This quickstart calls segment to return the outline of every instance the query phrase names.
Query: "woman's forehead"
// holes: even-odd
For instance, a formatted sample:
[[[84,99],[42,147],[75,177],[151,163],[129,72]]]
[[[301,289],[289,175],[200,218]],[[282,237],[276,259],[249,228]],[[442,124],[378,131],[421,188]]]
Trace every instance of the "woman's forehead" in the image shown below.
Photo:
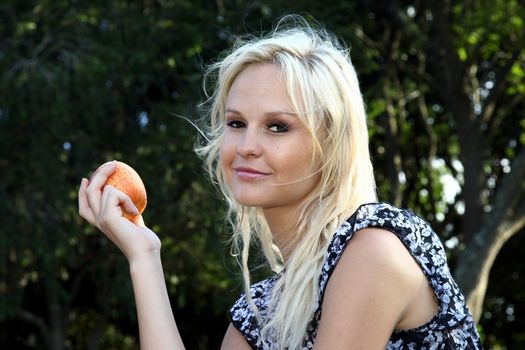
[[[283,111],[293,113],[294,111],[293,104],[288,95],[287,87],[280,74],[273,64],[258,64],[249,66],[239,73],[233,82],[226,96],[225,109],[241,111],[256,107],[265,107],[265,112],[274,111]]]

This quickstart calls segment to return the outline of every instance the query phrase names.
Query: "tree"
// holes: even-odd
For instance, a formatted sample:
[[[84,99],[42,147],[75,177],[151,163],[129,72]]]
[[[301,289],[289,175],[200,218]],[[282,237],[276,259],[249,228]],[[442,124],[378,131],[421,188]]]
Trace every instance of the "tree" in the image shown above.
[[[476,320],[480,320],[490,271],[496,257],[509,238],[523,230],[525,223],[525,147],[524,120],[521,112],[524,108],[525,74],[525,61],[523,21],[525,9],[518,1],[465,1],[460,3],[444,0],[440,1],[395,1],[387,3],[374,1],[347,2],[327,7],[298,1],[291,12],[307,8],[310,14],[351,44],[352,57],[361,75],[362,87],[367,99],[371,128],[372,146],[381,198],[401,206],[413,208],[432,223],[446,244],[454,275],[464,292]]]
[[[448,105],[457,127],[458,139],[461,149],[460,157],[464,167],[463,199],[465,204],[465,211],[462,217],[464,239],[466,246],[459,256],[455,276],[464,289],[476,319],[480,317],[490,270],[497,255],[506,241],[525,226],[525,187],[523,181],[525,173],[525,154],[523,132],[523,117],[516,112],[523,109],[525,86],[523,79],[525,67],[525,50],[519,43],[523,42],[523,21],[525,9],[516,2],[499,2],[495,1],[452,6],[450,2],[444,2],[440,8],[435,8],[436,20],[439,24],[435,34],[435,39],[445,51],[441,58],[445,75],[440,87],[443,92],[443,99]],[[452,19],[468,15],[464,28],[453,28]],[[497,35],[492,32],[492,27],[500,28]]]
[[[151,199],[144,218],[163,239],[166,276],[176,311],[190,321],[199,317],[220,334],[226,327],[223,303],[230,303],[236,290],[234,280],[224,265],[229,263],[225,246],[216,243],[226,239],[220,225],[221,210],[215,191],[200,171],[200,162],[192,151],[196,131],[182,119],[174,117],[171,112],[195,119],[194,101],[200,100],[201,60],[205,37],[216,37],[214,7],[208,11],[208,2],[180,1],[162,6],[154,3],[42,1],[18,1],[1,5],[0,94],[1,210],[3,214],[0,276],[1,322],[0,341],[7,348],[136,348],[135,312],[126,264],[121,254],[96,231],[80,220],[76,206],[76,194],[81,177],[86,176],[104,161],[117,158],[126,161],[142,173]],[[188,342],[205,348],[215,335],[212,331],[207,337],[182,324]],[[219,40],[205,48],[218,51],[224,42]],[[206,28],[193,23],[209,24]]]
[[[450,1],[434,1],[429,3],[401,5],[395,2],[383,9],[373,6],[374,10],[387,12],[381,16],[386,33],[379,39],[367,37],[365,29],[357,34],[380,52],[385,79],[381,81],[385,102],[383,120],[378,121],[385,131],[385,146],[388,165],[389,193],[390,200],[398,204],[414,202],[431,218],[444,222],[444,215],[460,215],[460,225],[455,225],[460,244],[456,257],[454,275],[466,294],[469,305],[476,319],[480,317],[490,270],[496,256],[505,242],[525,226],[525,205],[523,177],[525,173],[525,154],[523,134],[523,118],[517,112],[523,109],[525,85],[522,80],[525,64],[523,41],[523,21],[525,9],[516,2],[468,2],[453,5]],[[441,165],[435,161],[444,161],[447,173],[452,174],[461,188],[457,199],[444,204],[440,197],[443,187],[435,185]],[[423,139],[415,144],[418,149],[410,152],[414,139],[407,140],[406,136]],[[414,195],[428,197],[422,209]],[[407,122],[416,126],[405,132]],[[417,178],[421,176],[426,179],[424,184]]]

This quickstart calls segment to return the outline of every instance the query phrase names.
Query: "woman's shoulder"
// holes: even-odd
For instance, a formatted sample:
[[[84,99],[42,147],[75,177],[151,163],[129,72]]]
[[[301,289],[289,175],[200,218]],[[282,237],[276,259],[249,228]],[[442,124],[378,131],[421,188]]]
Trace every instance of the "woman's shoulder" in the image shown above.
[[[441,240],[430,224],[424,219],[409,209],[400,208],[387,203],[381,202],[361,205],[347,221],[348,225],[351,227],[350,234],[345,235],[349,239],[340,247],[343,249],[355,232],[368,228],[377,228],[389,231],[403,243],[405,247],[416,260],[423,266],[429,263],[440,265],[446,265],[446,255]],[[341,245],[341,240],[336,238],[341,232],[336,232],[332,244]],[[328,249],[337,249],[335,246]]]
[[[366,280],[371,279],[372,284],[386,288],[396,286],[397,290],[405,288],[407,292],[413,285],[416,281],[414,269],[407,268],[415,266],[413,257],[399,238],[394,235],[388,230],[381,227],[366,227],[354,232],[352,239],[348,242],[347,246],[341,254],[337,267],[342,276],[341,281],[348,282],[348,276],[359,277],[364,279],[356,282],[356,285],[367,286]]]
[[[393,259],[397,261],[393,255],[403,256],[407,254],[406,250],[407,242],[404,236],[418,236],[423,227],[431,227],[409,210],[399,208],[387,203],[379,202],[363,204],[337,229],[328,245],[325,255],[319,283],[322,302],[322,295],[331,276],[339,261],[350,245],[352,245],[351,250],[358,250],[357,255],[366,252],[369,262],[373,263],[371,259],[377,260],[377,264],[388,264],[393,267],[386,259]],[[414,248],[414,243],[407,246]]]
[[[376,273],[380,274],[384,272],[389,273],[401,273],[401,278],[405,278],[406,286],[410,286],[413,281],[403,271],[405,264],[397,264],[396,262],[403,261],[407,262],[407,258],[413,259],[421,270],[435,294],[440,307],[438,314],[429,323],[413,332],[400,332],[400,336],[409,337],[416,333],[423,334],[433,327],[440,327],[444,329],[452,329],[468,322],[469,312],[466,306],[465,300],[450,272],[444,248],[438,235],[428,222],[410,210],[399,208],[387,203],[372,203],[361,205],[355,212],[335,233],[326,253],[323,269],[320,278],[320,299],[322,303],[326,287],[331,276],[341,259],[352,260],[354,264],[341,264],[340,269],[370,268],[364,265],[367,259],[372,268],[377,267]],[[356,259],[351,259],[351,255],[360,255],[363,261]],[[381,271],[381,266],[388,266]]]
[[[335,267],[350,241],[353,240],[355,233],[361,230],[373,228],[377,230],[366,230],[376,232],[373,236],[363,238],[366,240],[371,240],[382,239],[393,243],[396,236],[406,247],[410,251],[417,254],[423,247],[429,247],[428,243],[433,246],[437,246],[436,252],[442,252],[442,246],[438,237],[427,222],[410,210],[399,208],[387,203],[379,202],[377,203],[369,203],[361,205],[357,209],[337,230],[334,234],[327,248],[323,268],[324,273],[329,276],[331,270]],[[379,250],[383,245],[376,243],[374,244]],[[321,279],[321,287],[323,287],[323,279]],[[393,237],[387,233],[394,233]],[[378,229],[383,232],[379,234]]]

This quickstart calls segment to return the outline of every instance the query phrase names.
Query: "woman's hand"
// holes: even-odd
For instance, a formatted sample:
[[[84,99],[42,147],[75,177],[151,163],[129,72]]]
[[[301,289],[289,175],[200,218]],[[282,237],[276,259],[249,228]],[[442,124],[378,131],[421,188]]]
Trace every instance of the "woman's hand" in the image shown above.
[[[105,186],[108,177],[115,171],[117,166],[115,161],[104,164],[95,171],[90,180],[82,179],[78,195],[79,211],[80,216],[90,223],[98,228],[123,252],[130,264],[138,259],[150,257],[159,253],[161,244],[156,234],[145,226],[141,215],[137,215],[138,211],[130,198],[124,193],[109,185]],[[131,221],[123,217],[123,209],[136,217]]]

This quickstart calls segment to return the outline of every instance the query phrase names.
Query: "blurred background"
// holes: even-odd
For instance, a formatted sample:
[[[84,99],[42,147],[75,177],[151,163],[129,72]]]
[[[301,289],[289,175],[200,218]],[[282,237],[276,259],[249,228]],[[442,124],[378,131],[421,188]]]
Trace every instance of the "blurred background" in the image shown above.
[[[0,349],[139,349],[135,310],[127,263],[117,249],[78,216],[77,192],[80,181],[105,161],[119,159],[133,166],[141,175],[148,190],[149,204],[144,214],[145,222],[162,238],[165,274],[175,315],[188,349],[218,349],[228,322],[227,310],[242,288],[236,263],[230,256],[223,201],[204,174],[200,160],[191,151],[199,133],[176,113],[196,122],[201,116],[197,105],[205,98],[202,89],[203,68],[216,59],[240,34],[269,30],[281,14],[296,13],[324,25],[348,44],[360,79],[368,110],[372,150],[381,200],[412,209],[427,219],[439,233],[445,245],[453,273],[469,301],[486,349],[525,349],[525,289],[523,249],[525,242],[525,43],[524,33],[525,5],[518,0],[440,1],[304,0],[285,1],[205,0],[82,1],[70,0],[2,0],[0,10]],[[254,272],[263,278],[263,269]]]

